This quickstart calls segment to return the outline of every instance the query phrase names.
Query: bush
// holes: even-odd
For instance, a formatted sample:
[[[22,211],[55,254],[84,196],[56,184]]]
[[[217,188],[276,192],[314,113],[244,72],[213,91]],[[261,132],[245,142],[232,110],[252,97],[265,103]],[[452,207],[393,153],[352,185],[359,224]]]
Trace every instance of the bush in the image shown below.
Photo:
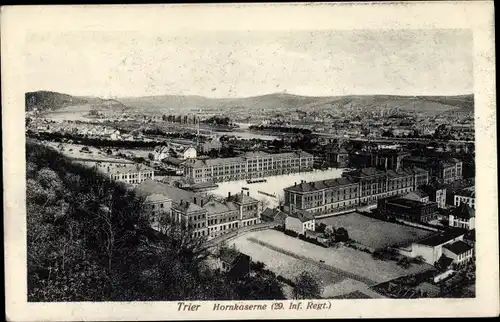
[[[289,236],[293,237],[297,237],[298,235],[295,231],[289,230],[287,230],[285,229],[284,233]]]
[[[276,275],[278,276],[276,277],[278,281],[285,283],[293,287],[295,286],[295,282],[290,279],[284,277],[280,275]]]

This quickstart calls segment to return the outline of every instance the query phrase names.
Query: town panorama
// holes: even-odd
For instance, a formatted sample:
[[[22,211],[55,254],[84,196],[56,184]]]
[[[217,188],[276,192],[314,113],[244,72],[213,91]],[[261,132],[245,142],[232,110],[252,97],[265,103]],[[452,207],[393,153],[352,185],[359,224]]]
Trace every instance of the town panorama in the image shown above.
[[[475,208],[475,121],[472,67],[472,32],[465,30],[407,30],[235,31],[168,34],[100,32],[29,33],[25,61],[26,182],[28,302],[176,301],[179,308],[189,308],[188,301],[209,300],[279,300],[472,298],[476,295]],[[220,310],[230,308],[221,302]]]

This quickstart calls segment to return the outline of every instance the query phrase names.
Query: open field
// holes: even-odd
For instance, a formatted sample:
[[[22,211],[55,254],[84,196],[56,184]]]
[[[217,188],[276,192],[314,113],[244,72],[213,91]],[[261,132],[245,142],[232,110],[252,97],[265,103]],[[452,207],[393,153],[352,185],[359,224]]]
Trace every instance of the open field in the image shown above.
[[[303,180],[310,181],[338,178],[342,175],[343,169],[330,169],[325,171],[315,170],[311,172],[297,173],[285,175],[266,177],[267,182],[259,183],[247,184],[246,180],[242,180],[229,182],[224,182],[218,183],[219,188],[210,192],[225,197],[230,192],[234,194],[240,192],[242,187],[246,187],[249,188],[250,196],[260,200],[269,200],[269,207],[277,207],[279,199],[284,197],[283,189],[294,184],[295,182],[299,183]],[[265,195],[258,193],[260,191],[271,194],[275,194],[278,198],[269,197]]]
[[[90,159],[98,161],[104,161],[124,163],[134,163],[128,160],[116,157],[112,155],[108,155],[104,152],[95,147],[91,146],[86,146],[89,150],[89,152],[80,151],[82,147],[85,147],[85,145],[69,143],[65,143],[51,142],[49,141],[44,144],[55,149],[60,152],[67,157],[71,159]],[[59,146],[63,146],[63,150],[59,150]]]
[[[418,240],[433,234],[434,232],[387,222],[368,217],[355,212],[350,214],[336,216],[317,220],[317,222],[321,222],[336,228],[344,227],[348,232],[350,237],[356,242],[374,249],[387,246],[396,245],[402,245],[412,241]]]
[[[334,284],[348,277],[363,283],[371,285],[406,275],[428,270],[432,267],[427,264],[414,264],[406,270],[395,263],[397,262],[376,260],[369,254],[346,247],[332,248],[324,248],[283,234],[274,230],[266,230],[246,234],[237,238],[232,241],[239,250],[251,256],[254,260],[263,262],[272,270],[279,274],[292,278],[305,269],[316,274],[320,274],[324,280],[328,274],[332,282],[324,284]],[[321,259],[325,263],[320,263]]]

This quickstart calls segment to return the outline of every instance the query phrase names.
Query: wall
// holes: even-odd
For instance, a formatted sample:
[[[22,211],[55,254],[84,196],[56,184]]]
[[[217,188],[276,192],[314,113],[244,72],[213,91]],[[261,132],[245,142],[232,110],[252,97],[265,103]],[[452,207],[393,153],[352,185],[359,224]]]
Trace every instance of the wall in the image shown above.
[[[296,232],[302,234],[304,233],[303,228],[302,222],[298,219],[294,217],[288,216],[285,220],[285,227],[287,230],[291,230]]]
[[[412,247],[413,247],[413,252],[412,250],[413,257],[422,256],[427,263],[432,265],[441,257],[442,253],[442,247],[440,246],[432,247],[414,243]]]

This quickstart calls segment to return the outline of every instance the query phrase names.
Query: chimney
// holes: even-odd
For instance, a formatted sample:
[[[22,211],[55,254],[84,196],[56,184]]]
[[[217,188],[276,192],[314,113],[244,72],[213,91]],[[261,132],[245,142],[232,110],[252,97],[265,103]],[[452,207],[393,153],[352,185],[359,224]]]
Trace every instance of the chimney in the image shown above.
[[[247,191],[247,196],[249,196],[249,191]]]
[[[232,197],[231,196],[231,192],[228,192],[228,198]]]
[[[294,186],[297,186],[297,182],[294,182]]]

